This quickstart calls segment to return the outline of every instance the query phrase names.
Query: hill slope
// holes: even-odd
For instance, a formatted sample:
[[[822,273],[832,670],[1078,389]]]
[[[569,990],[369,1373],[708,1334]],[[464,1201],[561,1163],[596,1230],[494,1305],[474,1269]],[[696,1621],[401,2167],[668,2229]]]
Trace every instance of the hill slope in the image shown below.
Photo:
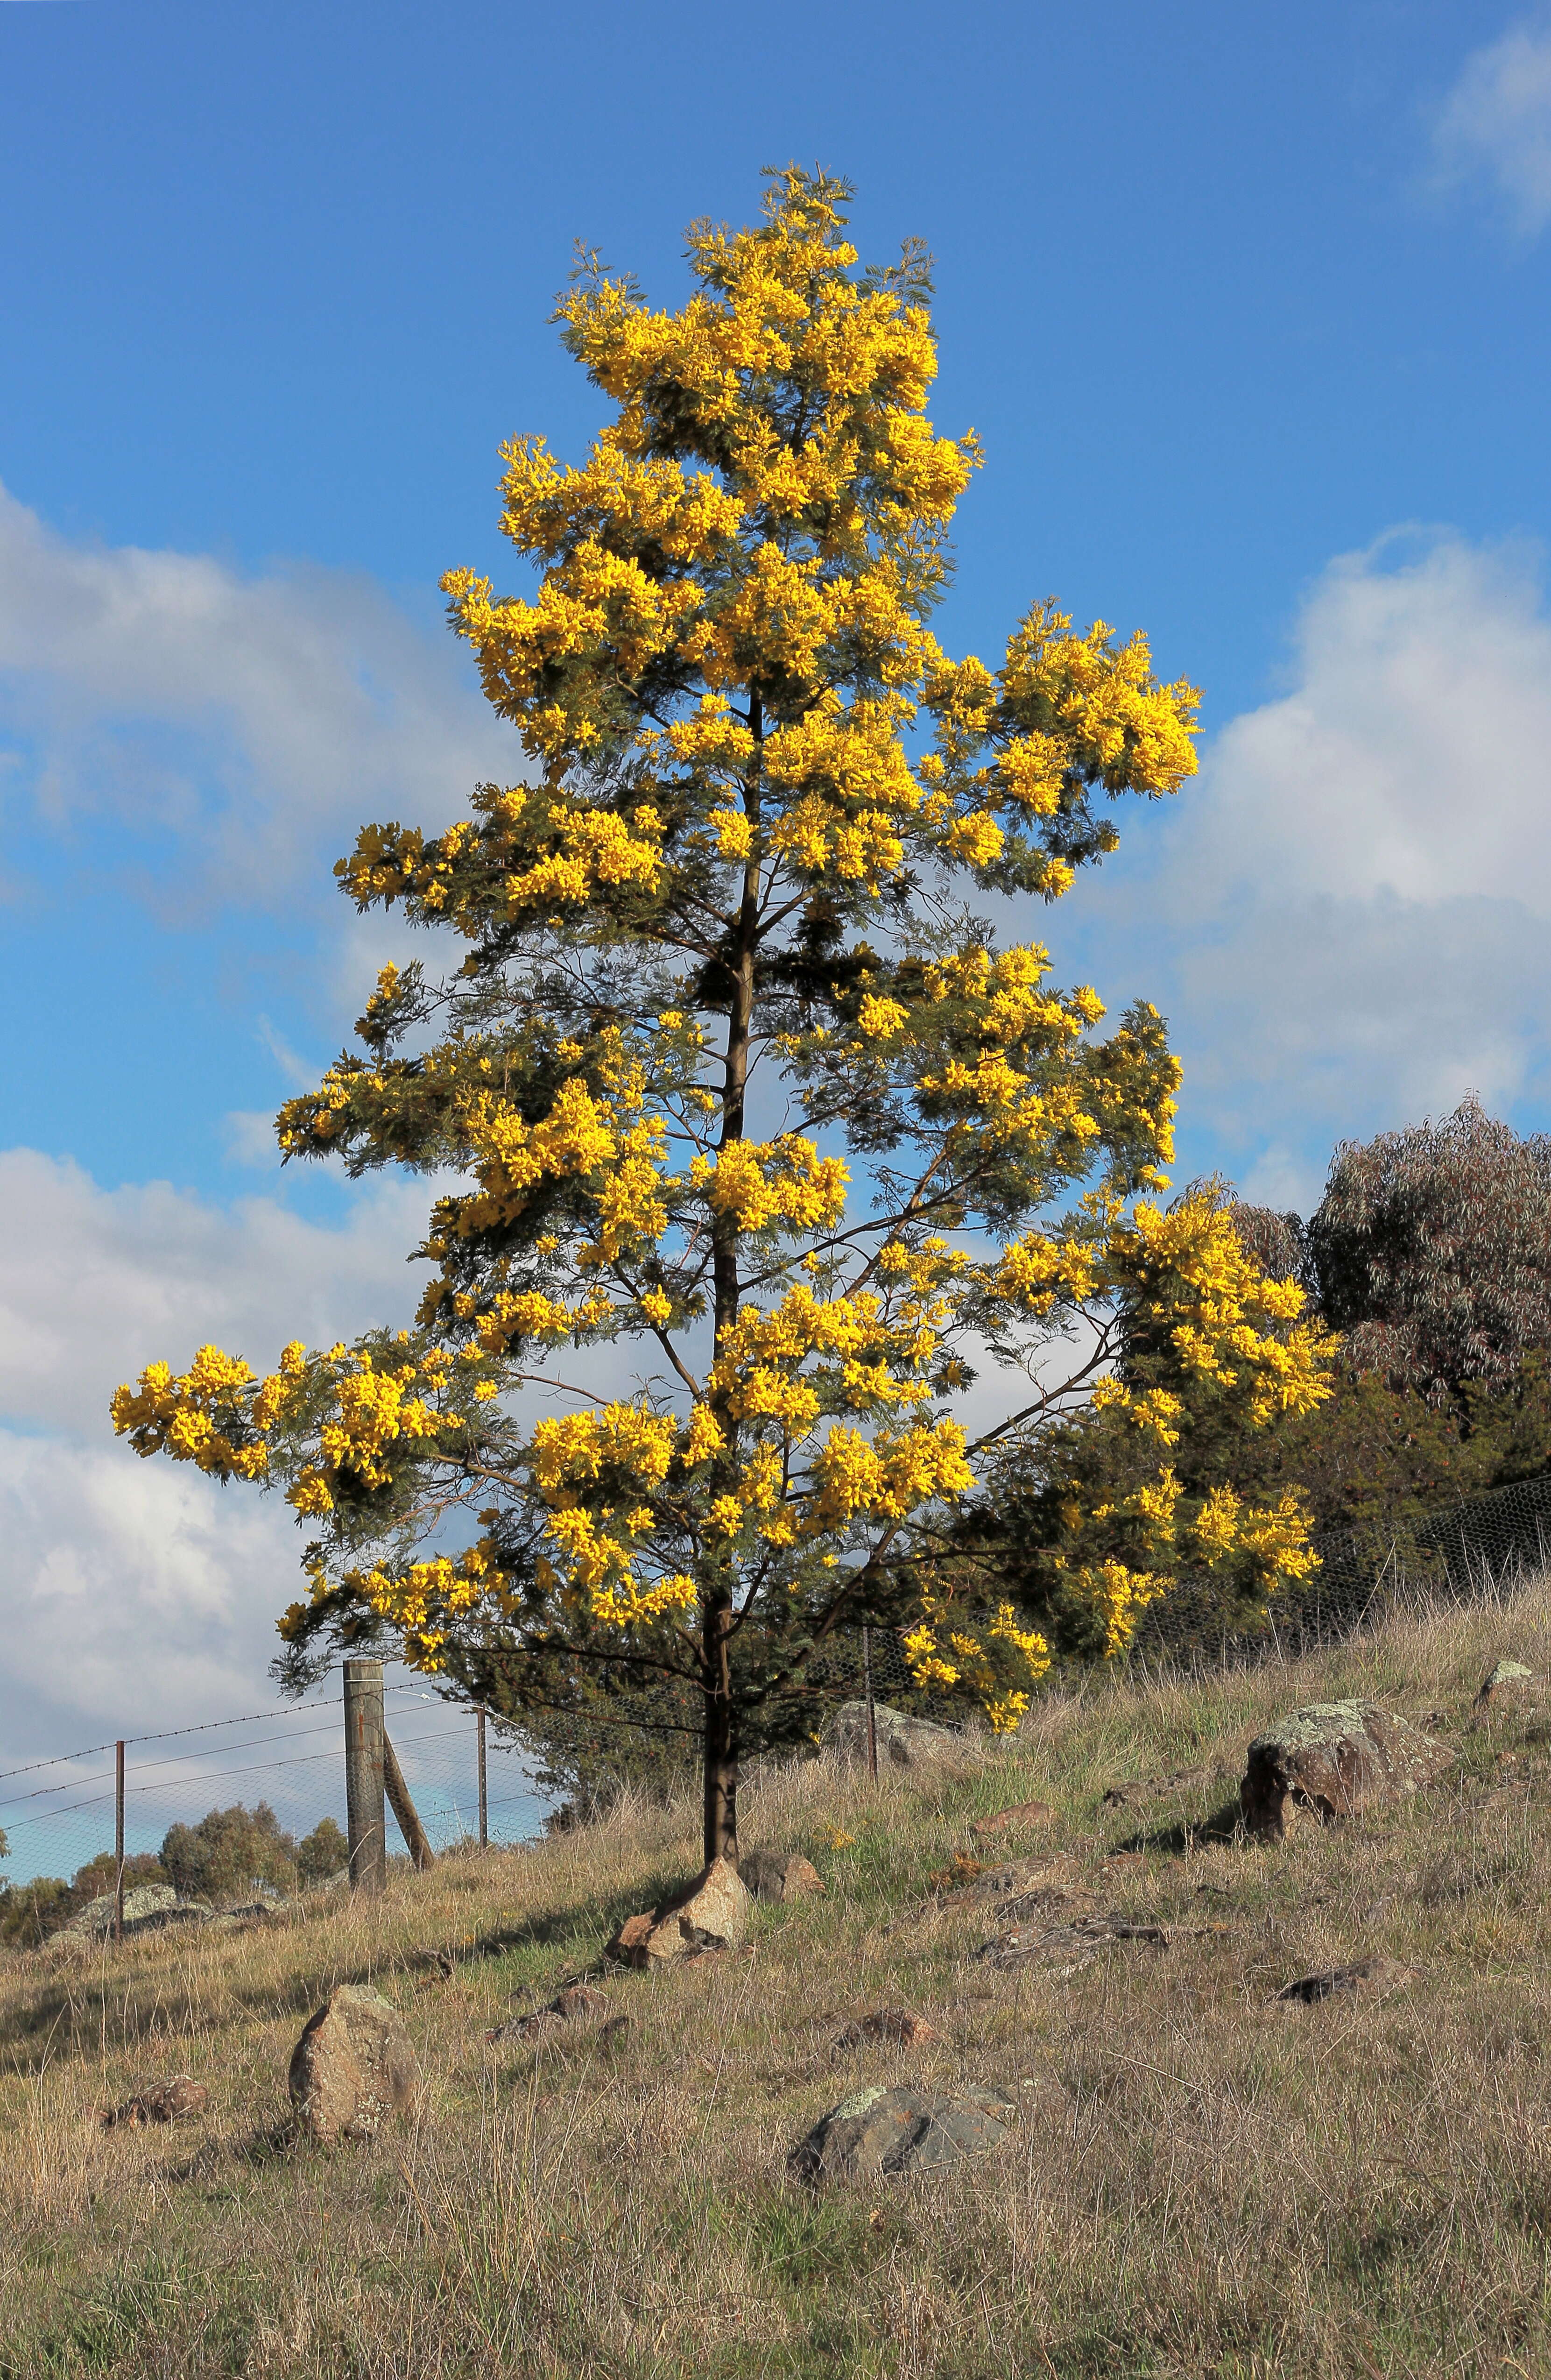
[[[1404,1624],[1294,1669],[1054,1701],[966,1780],[859,1778],[814,1762],[748,1792],[745,1842],[806,1851],[827,1879],[825,1898],[757,1909],[749,1949],[604,1983],[616,2030],[593,2021],[536,2044],[486,2044],[484,2031],[595,1967],[611,1928],[696,1864],[690,1813],[625,1811],[603,1828],[396,1880],[375,1907],[326,1906],[244,1935],[151,1937],[115,1951],[12,1954],[0,1966],[0,2374],[209,2375],[709,2374],[1093,2375],[1541,2374],[1551,2368],[1551,1750],[1533,1712],[1475,1718],[1472,1697],[1494,1658],[1551,1662],[1551,1617],[1543,1587],[1508,1604]],[[1460,1755],[1446,1782],[1338,1828],[1296,1827],[1284,1847],[1249,1847],[1209,1825],[1258,1725],[1296,1704],[1354,1692],[1425,1718]],[[787,2151],[829,2106],[866,2080],[1010,2085],[1024,2113],[1003,2147],[950,2173],[815,2192],[788,2178]],[[372,1979],[405,2012],[428,2082],[415,2127],[333,2155],[285,2140],[285,2063],[304,2019],[337,1981]],[[1001,1966],[975,1954],[998,1931],[997,1897],[972,1864],[1018,1859],[1017,1883],[1048,1891],[1042,1924],[1087,1908],[1160,1923],[1169,1940],[1121,1939]],[[155,2079],[187,2071],[209,2084],[208,2113],[167,2129],[103,2131],[99,2111]],[[1289,2006],[1273,1996],[1299,1974],[1377,1951],[1414,1971],[1394,1992]],[[918,2012],[939,2037],[913,2046],[836,2047],[846,2021],[886,2007]],[[988,1849],[969,1832],[975,1817],[1036,1794],[1054,1817]],[[1197,1779],[1128,1807],[1104,1802],[1107,1788],[1188,1769]]]

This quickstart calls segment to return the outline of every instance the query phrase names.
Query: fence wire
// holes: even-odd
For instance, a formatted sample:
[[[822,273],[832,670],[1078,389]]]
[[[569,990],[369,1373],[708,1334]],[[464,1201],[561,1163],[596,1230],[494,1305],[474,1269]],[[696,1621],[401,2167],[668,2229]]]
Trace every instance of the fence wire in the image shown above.
[[[211,1811],[268,1804],[284,1830],[299,1841],[325,1817],[343,1828],[346,1817],[342,1704],[335,1697],[125,1739],[125,1855],[158,1852],[174,1825],[194,1826]],[[115,1848],[115,1745],[112,1742],[0,1770],[0,1825],[7,1848],[0,1865],[13,1886],[44,1876],[67,1879]],[[386,1729],[432,1850],[477,1836],[479,1821],[476,1714],[407,1684],[384,1687]],[[504,1729],[488,1728],[487,1820],[491,1842],[523,1840],[540,1823],[544,1803],[532,1782],[526,1751]],[[390,1852],[402,1850],[390,1815]]]

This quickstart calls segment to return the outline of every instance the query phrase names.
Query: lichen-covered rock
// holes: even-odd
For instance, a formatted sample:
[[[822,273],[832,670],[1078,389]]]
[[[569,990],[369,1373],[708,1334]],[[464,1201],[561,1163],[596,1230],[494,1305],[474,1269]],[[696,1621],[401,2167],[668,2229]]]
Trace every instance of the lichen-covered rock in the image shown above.
[[[124,1897],[124,1919],[127,1931],[143,1926],[149,1918],[164,1918],[180,1906],[178,1893],[171,1884],[143,1884],[127,1888]],[[115,1917],[116,1896],[112,1892],[97,1897],[81,1909],[59,1931],[66,1936],[99,1939],[112,1931]],[[209,1915],[209,1904],[203,1902],[193,1905],[200,1915]]]
[[[1544,1694],[1544,1682],[1537,1673],[1520,1661],[1505,1658],[1497,1660],[1485,1677],[1476,1697],[1477,1707],[1539,1702]]]
[[[390,2002],[368,1986],[342,1985],[308,2022],[290,2060],[289,2093],[301,2130],[323,2143],[371,2138],[391,2118],[406,2118],[412,2112],[418,2091],[417,2062],[402,2019]]]
[[[977,1750],[956,1730],[879,1704],[873,1706],[878,1767],[967,1771],[976,1764]],[[824,1731],[824,1744],[848,1765],[865,1763],[867,1758],[867,1707],[865,1700],[842,1704],[832,1715]]]
[[[826,1888],[817,1868],[800,1853],[757,1850],[740,1860],[738,1872],[744,1884],[755,1899],[780,1901],[823,1894]]]
[[[877,2085],[853,2093],[830,2110],[789,2155],[789,2168],[797,2178],[817,2182],[837,2182],[944,2168],[999,2145],[1017,2118],[1017,2103],[1006,2091],[968,2087],[950,2094]]]
[[[1240,1804],[1248,1832],[1275,1840],[1285,1837],[1290,1805],[1308,1808],[1325,1821],[1347,1816],[1369,1802],[1389,1793],[1410,1791],[1436,1779],[1454,1755],[1402,1719],[1364,1700],[1307,1706],[1281,1720],[1250,1743]]]

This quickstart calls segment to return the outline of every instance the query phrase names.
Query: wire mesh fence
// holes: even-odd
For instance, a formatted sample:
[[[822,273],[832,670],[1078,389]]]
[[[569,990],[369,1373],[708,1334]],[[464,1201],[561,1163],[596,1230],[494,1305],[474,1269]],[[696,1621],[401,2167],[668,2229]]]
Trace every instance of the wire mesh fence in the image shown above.
[[[1145,1609],[1131,1647],[1132,1662],[1196,1670],[1250,1665],[1268,1658],[1295,1656],[1348,1637],[1388,1610],[1465,1603],[1494,1594],[1506,1583],[1534,1576],[1551,1563],[1551,1475],[1520,1482],[1419,1517],[1376,1523],[1356,1530],[1322,1532],[1314,1540],[1319,1564],[1306,1580],[1280,1589],[1251,1624],[1227,1624],[1209,1574],[1189,1580]]]
[[[213,1810],[267,1805],[283,1832],[300,1840],[326,1817],[344,1829],[345,1801],[342,1707],[337,1689],[303,1704],[124,1738],[124,1851],[127,1857],[159,1852],[173,1827],[194,1826]],[[116,1743],[110,1742],[0,1770],[0,1827],[6,1838],[5,1874],[14,1886],[45,1876],[70,1878],[94,1860],[115,1852]],[[479,1825],[479,1744],[476,1714],[407,1684],[385,1687],[386,1729],[432,1849],[476,1837]],[[544,1810],[523,1748],[507,1731],[488,1729],[487,1821],[491,1841],[520,1840],[533,1831]]]

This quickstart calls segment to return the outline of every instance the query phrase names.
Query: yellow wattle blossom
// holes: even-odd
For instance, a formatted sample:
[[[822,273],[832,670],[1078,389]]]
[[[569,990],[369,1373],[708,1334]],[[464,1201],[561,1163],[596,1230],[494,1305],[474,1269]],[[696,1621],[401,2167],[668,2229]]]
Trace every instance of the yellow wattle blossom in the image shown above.
[[[705,1183],[710,1210],[732,1218],[741,1232],[757,1232],[777,1222],[804,1231],[819,1229],[837,1220],[844,1208],[850,1170],[840,1158],[821,1158],[813,1141],[797,1135],[776,1143],[733,1142],[722,1149],[713,1162],[698,1160],[694,1177]]]

